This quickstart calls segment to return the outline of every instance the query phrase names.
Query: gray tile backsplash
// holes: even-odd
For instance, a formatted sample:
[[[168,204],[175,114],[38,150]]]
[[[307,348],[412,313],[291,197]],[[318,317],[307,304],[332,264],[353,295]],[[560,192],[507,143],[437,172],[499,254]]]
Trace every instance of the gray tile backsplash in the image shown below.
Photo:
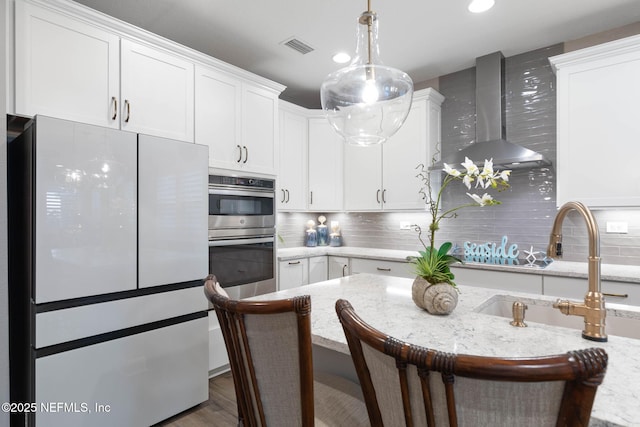
[[[466,208],[459,211],[458,217],[441,221],[441,227],[436,236],[437,242],[450,241],[462,246],[465,241],[478,243],[499,242],[506,234],[510,244],[515,243],[520,250],[546,250],[548,238],[556,211],[555,199],[556,120],[555,77],[546,58],[562,53],[563,45],[555,45],[505,59],[506,135],[510,141],[542,153],[553,162],[552,167],[513,171],[510,189],[492,195],[503,203],[499,206]],[[344,245],[366,247],[411,250],[421,248],[416,231],[399,229],[400,221],[408,221],[427,229],[429,220],[425,211],[412,213],[324,213],[328,224],[332,221],[340,221]],[[442,127],[443,155],[462,148],[475,141],[475,67],[439,77],[439,91],[446,97],[442,107]],[[601,242],[601,255],[604,263],[640,265],[640,210],[610,210],[594,210],[594,215],[599,225]],[[563,229],[564,259],[571,261],[586,261],[588,250],[586,227],[581,217],[572,213],[566,218]],[[278,213],[278,231],[282,239],[280,245],[285,248],[304,245],[305,222],[311,219],[317,220],[319,213]],[[467,190],[461,183],[455,182],[448,186],[443,197],[444,208],[457,206],[468,201]],[[628,234],[606,234],[607,221],[628,222]],[[478,164],[485,159],[473,159]]]

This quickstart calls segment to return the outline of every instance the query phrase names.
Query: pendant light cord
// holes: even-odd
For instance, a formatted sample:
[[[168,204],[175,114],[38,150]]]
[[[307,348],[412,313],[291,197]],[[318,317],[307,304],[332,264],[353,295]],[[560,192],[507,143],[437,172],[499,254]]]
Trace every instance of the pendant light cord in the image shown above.
[[[373,35],[372,33],[372,29],[373,17],[371,9],[371,0],[367,0],[367,4],[368,12],[369,15],[367,20],[368,30],[368,64],[372,64],[372,60],[371,49]]]

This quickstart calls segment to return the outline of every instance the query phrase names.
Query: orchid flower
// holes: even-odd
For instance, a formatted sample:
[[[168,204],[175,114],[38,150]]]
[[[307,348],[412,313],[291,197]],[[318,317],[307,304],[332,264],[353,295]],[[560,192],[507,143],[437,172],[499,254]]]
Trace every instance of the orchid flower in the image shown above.
[[[461,175],[461,172],[458,170],[453,168],[449,165],[446,163],[444,163],[444,167],[443,171],[450,175],[454,177],[457,177]]]
[[[465,162],[460,164],[466,169],[467,176],[468,175],[478,175],[479,171],[478,167],[476,166],[474,162],[467,157],[465,157]]]
[[[488,160],[486,158],[485,161],[481,176],[488,177],[492,176],[494,175],[493,166],[493,159]]]
[[[495,204],[494,201],[493,197],[487,193],[486,193],[481,197],[476,194],[473,194],[465,193],[470,197],[477,203],[481,206],[483,206]]]

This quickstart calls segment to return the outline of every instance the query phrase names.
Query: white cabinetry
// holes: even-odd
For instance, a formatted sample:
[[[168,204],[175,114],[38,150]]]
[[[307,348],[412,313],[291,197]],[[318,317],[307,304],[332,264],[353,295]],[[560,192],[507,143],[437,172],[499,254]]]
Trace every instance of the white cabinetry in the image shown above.
[[[300,211],[306,209],[307,184],[307,158],[308,130],[307,117],[302,113],[304,109],[280,100],[280,134],[278,186],[276,197],[278,201],[279,211]]]
[[[583,300],[588,290],[588,280],[585,278],[574,278],[555,276],[543,276],[544,294],[564,298],[574,299],[579,301]],[[640,285],[631,283],[603,280],[601,282],[601,290],[605,297],[606,303],[616,303],[628,305],[640,305]]]
[[[209,337],[209,365],[208,363],[209,374],[213,376],[223,371],[228,369],[229,359],[221,329],[215,310],[210,310],[208,313]]]
[[[519,292],[538,294],[542,294],[543,289],[542,284],[542,276],[537,274],[519,273],[500,271],[486,270],[452,266],[451,271],[455,274],[454,282],[459,285],[484,287]]]
[[[345,146],[344,171],[344,190],[345,210],[399,210],[424,209],[424,202],[420,193],[423,184],[416,176],[418,172],[416,168],[421,164],[426,166],[430,164],[432,154],[440,139],[440,106],[444,98],[432,88],[416,93],[408,118],[402,128],[386,143],[380,146],[370,147]]]
[[[349,258],[345,257],[332,256],[328,256],[328,279],[333,279],[343,277],[350,275],[350,262]]]
[[[309,193],[308,204],[308,210],[315,212],[340,211],[343,207],[343,141],[324,117],[313,117],[308,120],[309,131],[308,148],[308,189]]]
[[[634,36],[549,58],[557,74],[557,204],[561,205],[568,201],[579,200],[592,207],[640,206],[640,168],[621,165],[621,156],[627,159],[640,158],[640,146],[637,142],[637,137],[640,133],[640,84],[637,79],[640,74],[640,36]],[[616,177],[614,185],[595,170],[616,169]]]
[[[121,38],[116,34],[85,21],[32,4],[20,1],[16,2],[15,33],[15,113],[31,116],[41,114],[87,123],[193,142],[193,62],[169,52]]]
[[[374,259],[351,258],[350,263],[351,274],[365,273],[411,278],[415,278],[415,274],[412,270],[412,264],[404,262],[380,260]]]
[[[315,257],[311,257],[308,259],[309,265],[309,275],[308,282],[309,284],[323,281],[327,280],[328,276],[328,256],[317,256]]]
[[[309,276],[309,266],[307,257],[301,259],[297,259],[279,262],[278,281],[278,290],[284,290],[308,284]]]
[[[210,146],[209,163],[211,167],[267,174],[275,174],[276,158],[276,137],[278,133],[278,92],[259,87],[231,74],[212,67],[197,65],[195,71],[195,142]]]
[[[62,118],[90,124],[119,128],[119,109],[117,105],[120,93],[119,37],[113,33],[37,6],[18,0],[15,5],[15,113],[30,116],[38,114]]]
[[[121,129],[129,131],[193,142],[194,138],[194,64],[178,55],[125,39],[121,39]]]

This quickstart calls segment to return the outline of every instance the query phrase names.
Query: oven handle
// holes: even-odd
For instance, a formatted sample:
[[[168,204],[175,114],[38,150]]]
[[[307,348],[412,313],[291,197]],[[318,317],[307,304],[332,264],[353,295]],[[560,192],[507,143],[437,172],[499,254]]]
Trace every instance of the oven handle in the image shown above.
[[[215,240],[209,240],[209,247],[225,246],[229,246],[243,244],[273,243],[275,239],[272,235],[268,237],[246,238],[235,239]]]
[[[262,192],[258,191],[236,190],[223,189],[215,188],[209,188],[208,193],[211,194],[229,195],[234,196],[251,197],[274,198],[274,191],[266,191]]]

